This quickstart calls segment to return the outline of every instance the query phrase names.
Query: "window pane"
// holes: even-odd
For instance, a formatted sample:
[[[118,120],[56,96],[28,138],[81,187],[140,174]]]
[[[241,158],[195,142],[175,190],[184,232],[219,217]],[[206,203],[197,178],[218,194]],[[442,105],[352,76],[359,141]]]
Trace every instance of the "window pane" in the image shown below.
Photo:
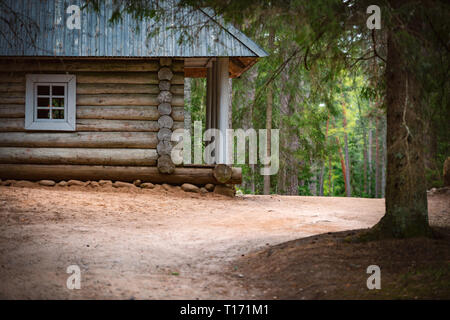
[[[55,119],[64,119],[64,109],[53,109],[52,112],[52,118]]]
[[[50,93],[50,86],[48,85],[38,85],[37,88],[38,95],[49,95]]]
[[[49,98],[38,98],[38,101],[37,106],[40,107],[49,107]]]
[[[64,86],[52,86],[52,95],[55,96],[64,96]]]
[[[49,109],[38,109],[37,112],[37,118],[40,119],[47,119],[51,118],[48,116],[50,116]]]
[[[55,107],[64,107],[64,98],[52,98],[52,106]]]

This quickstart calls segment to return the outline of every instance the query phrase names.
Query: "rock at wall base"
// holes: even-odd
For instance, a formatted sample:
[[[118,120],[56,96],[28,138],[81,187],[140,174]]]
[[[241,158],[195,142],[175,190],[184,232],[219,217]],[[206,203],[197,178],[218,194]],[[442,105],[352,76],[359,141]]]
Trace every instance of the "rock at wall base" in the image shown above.
[[[184,183],[181,187],[181,189],[185,191],[186,192],[190,192],[199,193],[200,191],[200,189],[196,186],[192,184],[186,183]]]

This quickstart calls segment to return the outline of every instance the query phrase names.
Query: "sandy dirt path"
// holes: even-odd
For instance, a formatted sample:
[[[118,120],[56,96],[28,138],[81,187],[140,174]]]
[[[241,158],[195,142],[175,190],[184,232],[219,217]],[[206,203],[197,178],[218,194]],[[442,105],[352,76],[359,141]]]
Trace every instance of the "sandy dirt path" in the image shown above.
[[[378,221],[384,212],[384,200],[376,199],[270,196],[242,196],[232,199],[210,193],[205,195],[188,193],[175,189],[171,193],[159,188],[155,190],[129,190],[106,187],[99,189],[84,187],[40,187],[36,188],[0,187],[0,298],[5,299],[171,299],[250,299],[259,297],[260,292],[242,287],[239,280],[239,270],[228,272],[233,261],[243,255],[267,246],[315,234],[370,227]],[[81,268],[81,290],[68,290],[66,267],[75,264]]]

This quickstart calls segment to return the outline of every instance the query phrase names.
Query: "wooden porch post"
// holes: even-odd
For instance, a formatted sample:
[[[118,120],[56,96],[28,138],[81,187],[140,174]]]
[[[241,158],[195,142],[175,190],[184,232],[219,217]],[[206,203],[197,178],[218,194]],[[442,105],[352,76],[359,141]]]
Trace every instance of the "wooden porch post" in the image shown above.
[[[218,103],[217,107],[218,115],[217,121],[218,129],[221,131],[222,137],[217,148],[218,152],[217,163],[220,164],[231,164],[229,160],[229,154],[227,146],[229,137],[227,137],[226,132],[229,127],[229,106],[230,102],[229,87],[229,57],[222,57],[217,59],[217,97]]]
[[[227,146],[226,130],[229,129],[229,105],[230,101],[229,88],[229,57],[221,57],[212,62],[212,66],[208,68],[207,75],[206,121],[206,129],[214,128],[220,130],[222,134],[222,141],[217,141],[216,150],[216,164],[230,164],[228,160],[229,156]]]

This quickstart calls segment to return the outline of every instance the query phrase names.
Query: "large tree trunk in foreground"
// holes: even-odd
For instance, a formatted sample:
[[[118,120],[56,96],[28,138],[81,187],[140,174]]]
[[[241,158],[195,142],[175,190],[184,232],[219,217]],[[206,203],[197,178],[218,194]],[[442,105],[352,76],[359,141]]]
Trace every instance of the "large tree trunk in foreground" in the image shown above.
[[[428,235],[429,231],[426,186],[426,181],[424,171],[424,163],[422,147],[423,129],[421,118],[421,112],[420,95],[421,89],[408,63],[409,59],[399,45],[391,32],[388,38],[388,52],[386,76],[387,132],[387,169],[386,192],[386,211],[385,215],[372,231],[375,237],[391,236],[399,238]]]

